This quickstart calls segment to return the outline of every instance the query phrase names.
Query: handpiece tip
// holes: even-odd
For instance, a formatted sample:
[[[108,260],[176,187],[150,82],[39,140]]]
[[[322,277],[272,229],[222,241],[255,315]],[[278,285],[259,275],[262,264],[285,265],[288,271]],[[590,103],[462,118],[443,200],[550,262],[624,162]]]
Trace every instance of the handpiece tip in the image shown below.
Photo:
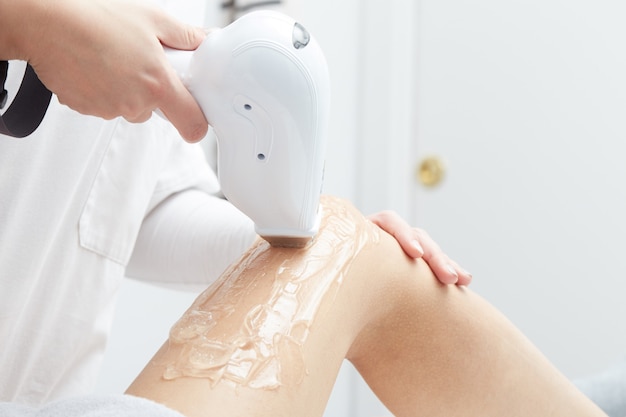
[[[281,248],[287,248],[302,249],[307,247],[312,241],[312,237],[301,237],[279,236],[260,236],[268,242],[269,242],[272,247]]]

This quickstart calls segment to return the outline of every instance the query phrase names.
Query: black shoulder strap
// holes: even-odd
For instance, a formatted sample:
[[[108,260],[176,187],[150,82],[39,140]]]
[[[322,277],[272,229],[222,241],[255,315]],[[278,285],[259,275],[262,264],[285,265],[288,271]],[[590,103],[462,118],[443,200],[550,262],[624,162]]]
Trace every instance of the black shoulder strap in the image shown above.
[[[26,71],[20,88],[10,107],[0,117],[0,133],[15,137],[20,138],[30,135],[39,125],[43,119],[49,104],[51,96],[51,92],[43,85],[30,65],[27,65]],[[0,61],[0,109],[2,109],[6,104],[8,94],[4,87],[8,71],[8,61]]]

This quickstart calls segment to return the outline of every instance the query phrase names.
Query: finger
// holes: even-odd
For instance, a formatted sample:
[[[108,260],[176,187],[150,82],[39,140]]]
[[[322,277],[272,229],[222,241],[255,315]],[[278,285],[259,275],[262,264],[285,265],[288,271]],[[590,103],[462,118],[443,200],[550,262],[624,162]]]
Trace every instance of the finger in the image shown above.
[[[470,284],[472,280],[473,277],[471,273],[470,273],[466,270],[462,268],[454,261],[450,260],[450,265],[454,268],[458,275],[458,280],[456,284],[457,285],[462,286],[466,286]]]
[[[426,260],[429,266],[439,281],[444,284],[449,285],[453,285],[458,283],[459,279],[459,275],[455,268],[451,265],[447,257],[443,256],[436,255]]]
[[[455,266],[457,264],[450,260],[448,256],[443,252],[437,243],[430,237],[428,233],[421,229],[415,229],[420,241],[425,249],[423,257],[439,281],[445,284],[457,284],[459,280],[459,273]]]
[[[429,235],[425,230],[416,228],[416,233],[419,235],[419,239],[426,250],[423,257],[433,271],[440,282],[447,284],[466,285],[470,284],[472,280],[472,274],[458,265],[455,261],[450,259],[443,251],[440,247]]]
[[[200,141],[207,134],[208,128],[208,123],[199,105],[177,76],[173,74],[169,94],[166,94],[162,103],[159,108],[165,116],[176,128],[184,139],[188,142],[192,143]]]
[[[206,134],[208,130],[208,123],[199,105],[183,84],[179,77],[175,74],[173,68],[170,67],[170,87],[160,102],[158,107],[170,122],[174,125],[185,140],[192,143],[201,140]],[[162,44],[174,49],[189,50],[195,50],[206,37],[206,30],[181,23],[165,13],[161,13],[158,29],[159,39]]]
[[[383,211],[370,216],[369,217],[370,221],[371,221],[385,231],[394,237],[399,243],[406,254],[413,258],[419,258],[423,256],[424,250],[414,230],[403,218],[393,211]]]
[[[158,25],[158,37],[162,44],[171,48],[183,50],[195,50],[202,42],[205,38],[207,33],[205,29],[200,28],[183,23],[177,20],[166,13],[161,13]]]

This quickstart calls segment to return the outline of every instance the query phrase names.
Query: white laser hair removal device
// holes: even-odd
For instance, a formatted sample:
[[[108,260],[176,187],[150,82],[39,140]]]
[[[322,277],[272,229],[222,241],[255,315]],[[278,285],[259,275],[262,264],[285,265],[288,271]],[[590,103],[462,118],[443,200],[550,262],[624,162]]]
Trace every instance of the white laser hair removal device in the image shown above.
[[[319,229],[319,203],[322,186],[330,99],[329,75],[326,60],[317,42],[303,26],[291,18],[273,11],[258,11],[245,15],[222,29],[211,32],[196,51],[167,50],[167,55],[185,85],[197,101],[217,136],[218,148],[218,177],[224,194],[229,201],[254,221],[257,233],[274,246],[304,247]]]

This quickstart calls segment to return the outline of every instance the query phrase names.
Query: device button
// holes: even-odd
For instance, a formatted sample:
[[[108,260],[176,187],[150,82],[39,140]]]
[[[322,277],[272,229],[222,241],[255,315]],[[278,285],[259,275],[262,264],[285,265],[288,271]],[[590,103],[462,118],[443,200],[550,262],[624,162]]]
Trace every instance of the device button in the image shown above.
[[[259,162],[267,162],[271,154],[273,138],[273,128],[270,118],[262,106],[252,100],[248,97],[241,95],[237,95],[234,99],[233,104],[236,112],[250,121],[254,127],[255,137],[254,150],[256,158]]]
[[[292,34],[292,42],[293,46],[297,49],[301,49],[307,46],[310,41],[311,37],[308,31],[300,23],[296,22],[293,29]]]

